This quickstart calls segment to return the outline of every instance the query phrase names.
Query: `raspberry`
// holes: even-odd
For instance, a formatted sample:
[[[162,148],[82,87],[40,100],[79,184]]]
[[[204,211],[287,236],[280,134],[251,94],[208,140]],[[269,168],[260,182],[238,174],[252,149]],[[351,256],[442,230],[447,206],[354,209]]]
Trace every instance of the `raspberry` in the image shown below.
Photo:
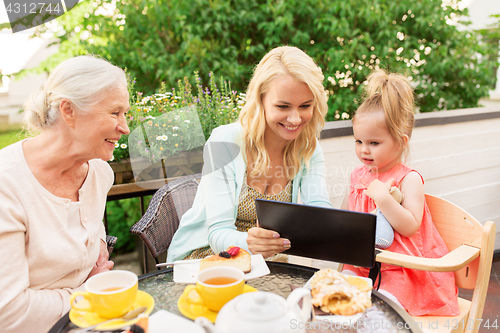
[[[225,258],[230,258],[231,256],[228,252],[224,251],[223,251],[219,253],[219,256]]]
[[[238,247],[233,247],[229,249],[228,248],[227,253],[231,254],[229,255],[231,256],[236,256],[239,252],[240,248]]]

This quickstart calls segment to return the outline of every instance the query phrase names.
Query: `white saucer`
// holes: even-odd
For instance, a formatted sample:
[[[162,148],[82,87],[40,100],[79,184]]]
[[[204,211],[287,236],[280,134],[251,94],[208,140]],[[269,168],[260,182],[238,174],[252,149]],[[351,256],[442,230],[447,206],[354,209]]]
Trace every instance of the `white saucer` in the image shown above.
[[[193,264],[189,264],[175,265],[173,272],[173,278],[174,282],[179,283],[188,283],[186,284],[196,283],[196,277],[200,269],[200,265],[199,261],[195,261]],[[249,280],[266,275],[270,273],[270,271],[262,255],[251,255],[251,271],[245,274],[245,280]]]
[[[149,333],[205,333],[205,329],[193,322],[193,321],[165,310],[159,310],[149,317]]]

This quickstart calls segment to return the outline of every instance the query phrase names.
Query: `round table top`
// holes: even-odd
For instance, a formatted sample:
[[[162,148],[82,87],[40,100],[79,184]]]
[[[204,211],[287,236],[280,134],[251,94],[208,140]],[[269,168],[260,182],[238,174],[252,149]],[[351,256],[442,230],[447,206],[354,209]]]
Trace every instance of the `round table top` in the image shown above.
[[[307,332],[358,332],[363,333],[367,332],[388,333],[420,333],[420,331],[406,312],[384,296],[373,289],[372,294],[372,307],[366,310],[355,323],[347,324],[337,323],[321,320],[321,316],[316,316],[316,321],[306,324]],[[293,287],[302,287],[309,280],[317,269],[284,263],[267,262],[271,274],[250,280],[246,283],[260,291],[273,292],[285,298],[289,295]],[[169,268],[139,276],[139,289],[152,295],[155,300],[155,308],[152,313],[162,309],[173,313],[182,316],[177,307],[177,302],[187,285],[173,282],[173,269]],[[65,315],[53,328],[49,333],[63,333],[75,327]]]

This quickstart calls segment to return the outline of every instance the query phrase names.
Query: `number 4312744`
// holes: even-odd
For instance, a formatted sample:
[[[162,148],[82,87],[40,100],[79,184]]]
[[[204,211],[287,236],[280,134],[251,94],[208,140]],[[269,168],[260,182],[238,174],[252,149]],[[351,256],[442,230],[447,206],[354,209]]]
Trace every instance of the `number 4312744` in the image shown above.
[[[488,318],[487,320],[479,319],[474,320],[470,319],[466,321],[463,319],[459,321],[455,319],[453,320],[447,320],[444,325],[446,328],[451,329],[449,328],[455,329],[459,327],[465,328],[464,326],[466,325],[468,329],[473,329],[475,323],[476,325],[479,323],[478,327],[482,326],[488,329],[492,328],[493,329],[498,329],[497,319],[490,323],[490,321]]]
[[[48,4],[41,2],[33,2],[31,3],[9,3],[6,8],[7,13],[12,13],[17,14],[21,13],[28,14],[34,14],[39,13],[44,14],[48,13],[53,15],[54,13],[59,14],[63,12],[63,10],[60,5],[60,3],[55,4],[49,3]]]

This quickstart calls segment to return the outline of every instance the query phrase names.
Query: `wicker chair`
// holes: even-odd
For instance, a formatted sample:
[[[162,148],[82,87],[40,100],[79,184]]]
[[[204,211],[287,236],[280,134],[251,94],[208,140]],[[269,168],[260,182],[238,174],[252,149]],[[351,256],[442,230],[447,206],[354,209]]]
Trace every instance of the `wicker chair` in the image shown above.
[[[142,218],[130,228],[130,232],[139,236],[157,264],[159,263],[158,256],[167,251],[173,236],[178,227],[180,219],[185,212],[192,206],[201,177],[201,173],[198,174],[185,176],[170,182],[159,189],[153,196],[146,212]],[[144,250],[144,272],[147,272],[147,254]]]
[[[106,235],[106,242],[109,255],[111,255],[112,252],[117,240],[117,237],[115,236]]]

